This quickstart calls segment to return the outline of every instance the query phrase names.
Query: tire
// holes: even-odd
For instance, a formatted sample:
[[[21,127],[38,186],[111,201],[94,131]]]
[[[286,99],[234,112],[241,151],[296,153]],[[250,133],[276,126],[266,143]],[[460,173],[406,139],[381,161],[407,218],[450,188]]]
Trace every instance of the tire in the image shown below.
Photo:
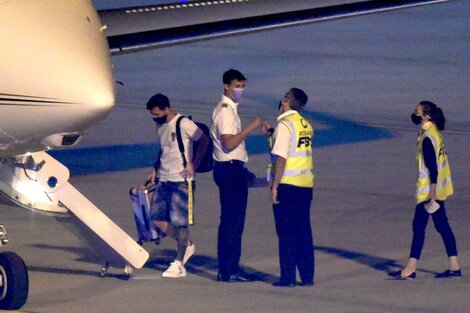
[[[11,310],[16,310],[21,308],[26,302],[29,289],[29,282],[27,268],[22,258],[15,253],[11,252],[4,252],[0,254],[0,309]]]

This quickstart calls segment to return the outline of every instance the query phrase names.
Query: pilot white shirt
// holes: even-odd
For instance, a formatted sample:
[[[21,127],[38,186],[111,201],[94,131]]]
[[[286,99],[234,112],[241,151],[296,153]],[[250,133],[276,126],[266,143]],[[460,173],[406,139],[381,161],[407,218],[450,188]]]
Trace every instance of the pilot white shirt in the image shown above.
[[[274,135],[274,143],[271,152],[272,154],[283,157],[283,158],[287,159],[290,151],[291,139],[292,134],[289,128],[283,123],[279,123],[280,120],[287,116],[298,113],[294,110],[290,110],[280,115],[277,119],[278,123],[275,130]]]
[[[234,101],[223,94],[221,100],[215,108],[212,116],[211,135],[214,144],[213,157],[215,161],[223,162],[233,160],[237,160],[247,162],[248,160],[248,155],[245,146],[245,142],[243,141],[233,150],[229,152],[222,146],[221,139],[221,135],[235,135],[241,132],[241,122],[237,112],[238,103],[232,102]]]
[[[182,157],[178,145],[176,134],[176,122],[180,115],[181,114],[177,114],[171,121],[158,126],[157,133],[160,146],[162,153],[160,159],[160,166],[158,170],[158,177],[160,181],[180,182],[186,180],[179,174],[184,170]],[[188,163],[192,160],[193,151],[191,141],[195,141],[199,140],[203,132],[195,123],[187,118],[183,118],[180,123],[181,135],[184,147],[185,155]]]

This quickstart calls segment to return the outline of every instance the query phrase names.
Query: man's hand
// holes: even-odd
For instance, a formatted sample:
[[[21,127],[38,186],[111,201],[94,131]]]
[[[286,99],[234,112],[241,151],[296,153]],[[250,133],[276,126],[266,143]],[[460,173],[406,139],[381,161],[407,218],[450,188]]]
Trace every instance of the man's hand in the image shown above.
[[[275,131],[274,130],[267,122],[262,122],[261,127],[262,132],[263,134],[268,136],[273,135],[271,134]]]
[[[271,190],[271,199],[273,204],[275,205],[280,203],[277,198],[277,187],[273,187]]]
[[[157,177],[157,174],[155,169],[153,168],[151,172],[149,174],[147,178],[147,181],[151,181],[149,182],[154,183]]]
[[[147,179],[141,186],[142,187],[146,187],[147,185],[154,184],[156,181],[158,177],[157,174],[157,172],[154,167],[151,172],[148,174]]]
[[[252,127],[252,131],[258,128],[262,125],[262,122],[260,118],[258,117],[256,118],[252,121],[252,122],[250,126]]]
[[[193,166],[191,162],[188,162],[185,169],[181,172],[180,171],[180,176],[186,179],[188,179],[194,176],[194,170]]]
[[[223,148],[224,152],[228,153],[232,151],[238,147],[242,141],[246,139],[247,136],[262,125],[262,120],[258,117],[257,117],[247,126],[239,133],[234,135],[230,134],[222,134],[221,137],[221,141]]]

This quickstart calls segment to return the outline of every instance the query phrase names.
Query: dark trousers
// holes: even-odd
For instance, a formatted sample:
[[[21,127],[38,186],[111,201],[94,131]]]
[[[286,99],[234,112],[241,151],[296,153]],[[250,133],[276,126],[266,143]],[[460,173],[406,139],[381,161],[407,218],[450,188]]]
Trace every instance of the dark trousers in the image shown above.
[[[278,198],[279,204],[273,206],[274,215],[276,230],[279,240],[280,280],[288,283],[296,281],[296,268],[298,269],[302,282],[309,283],[313,282],[314,274],[314,261],[313,238],[310,220],[310,209],[313,193],[312,188],[303,188],[284,184],[280,184],[278,188]]]
[[[227,278],[231,275],[240,271],[239,264],[241,254],[242,240],[246,211],[248,194],[247,171],[242,162],[236,161],[231,162],[216,162],[213,171],[214,179],[219,189],[221,209],[220,222],[218,233],[218,254],[219,272],[222,278]]]
[[[429,217],[431,215],[436,229],[443,239],[446,250],[448,256],[457,256],[456,240],[449,224],[445,209],[444,202],[442,201],[436,201],[440,204],[440,208],[432,214],[430,214],[425,210],[423,202],[416,205],[415,214],[413,221],[413,236],[410,255],[411,258],[420,259],[421,252],[424,244],[425,236],[425,232]]]

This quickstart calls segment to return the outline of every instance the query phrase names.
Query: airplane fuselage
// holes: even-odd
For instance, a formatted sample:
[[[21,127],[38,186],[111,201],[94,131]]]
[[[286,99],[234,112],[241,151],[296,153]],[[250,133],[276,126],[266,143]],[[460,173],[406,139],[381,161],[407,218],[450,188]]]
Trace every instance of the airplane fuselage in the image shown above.
[[[0,156],[18,155],[72,145],[79,141],[82,134],[107,116],[114,105],[114,81],[107,42],[98,16],[89,0],[38,0],[0,1]]]

